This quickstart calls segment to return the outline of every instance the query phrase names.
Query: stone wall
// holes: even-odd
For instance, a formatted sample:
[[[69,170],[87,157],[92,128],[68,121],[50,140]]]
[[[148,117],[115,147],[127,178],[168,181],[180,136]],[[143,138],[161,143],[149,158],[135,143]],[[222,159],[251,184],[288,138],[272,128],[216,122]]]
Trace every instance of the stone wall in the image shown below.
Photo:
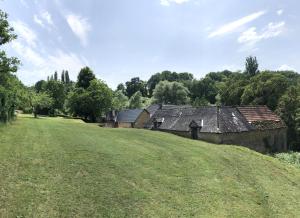
[[[134,128],[144,128],[145,124],[149,121],[150,117],[149,111],[148,113],[145,109],[139,116],[136,121],[134,125]]]
[[[133,123],[121,122],[119,122],[116,127],[119,128],[133,128]]]
[[[216,133],[206,133],[200,132],[198,136],[200,141],[201,140],[217,144],[226,144],[239,145],[247,147],[251,149],[263,153],[278,152],[287,151],[287,132],[286,128],[279,128],[281,129],[263,130],[265,131],[259,130],[246,132],[234,133],[222,133],[224,134]],[[184,137],[191,138],[191,132],[169,131],[163,131],[178,135]]]

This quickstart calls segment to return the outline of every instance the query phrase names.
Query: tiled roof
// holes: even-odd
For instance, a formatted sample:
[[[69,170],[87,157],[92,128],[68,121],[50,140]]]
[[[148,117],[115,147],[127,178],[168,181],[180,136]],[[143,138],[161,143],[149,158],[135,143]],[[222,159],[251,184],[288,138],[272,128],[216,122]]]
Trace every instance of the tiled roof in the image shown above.
[[[119,112],[117,116],[117,122],[123,122],[132,123],[136,121],[139,116],[143,111],[143,109],[130,109],[128,110],[124,110]]]
[[[246,119],[249,123],[251,123],[257,121],[275,121],[277,122],[281,121],[280,117],[278,116],[267,107],[265,106],[240,106],[242,107],[237,107],[240,112]]]

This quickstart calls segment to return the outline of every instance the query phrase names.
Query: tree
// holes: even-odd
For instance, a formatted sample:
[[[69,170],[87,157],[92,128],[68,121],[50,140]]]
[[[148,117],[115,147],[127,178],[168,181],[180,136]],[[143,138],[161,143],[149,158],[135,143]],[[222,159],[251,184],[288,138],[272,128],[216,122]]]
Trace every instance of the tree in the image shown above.
[[[246,58],[245,67],[246,68],[245,71],[246,74],[251,77],[255,76],[259,71],[258,72],[258,67],[259,65],[257,61],[256,57],[254,57],[250,56]]]
[[[147,92],[146,82],[142,81],[139,77],[134,77],[136,78],[132,78],[130,81],[126,82],[126,94],[129,98],[135,93],[138,91],[140,91],[143,97],[146,97],[148,93]]]
[[[156,87],[153,95],[155,104],[156,103],[173,104],[178,105],[185,104],[189,103],[189,96],[188,98],[189,93],[188,89],[181,84],[183,83],[175,82],[161,81]]]
[[[95,79],[90,82],[90,86],[86,89],[79,87],[69,94],[68,103],[69,107],[71,111],[74,115],[83,117],[88,120],[95,122],[97,118],[101,116],[106,112],[111,109],[112,105],[112,91],[104,82],[100,80]]]
[[[57,81],[58,81],[58,76],[57,71],[55,71],[54,76],[54,80]]]
[[[300,125],[300,118],[299,114],[300,102],[300,86],[290,86],[284,94],[279,100],[278,107],[276,111],[284,121],[288,128],[287,140],[291,150],[300,150],[300,133],[299,129]]]
[[[214,104],[216,101],[216,95],[218,94],[218,90],[216,84],[215,80],[214,82],[210,77],[206,77],[200,80],[195,80],[191,83],[190,90],[191,96],[194,101],[196,98],[201,99],[206,99],[209,103]]]
[[[243,94],[241,97],[241,104],[248,105],[246,104],[261,105],[267,105],[271,110],[275,110],[277,107],[278,101],[283,94],[286,90],[288,86],[288,80],[282,75],[277,73],[265,71],[251,78],[250,83],[246,86]]]
[[[125,95],[124,94],[121,90],[119,90],[115,92],[112,100],[113,109],[117,110],[119,111],[124,109],[128,107],[129,105],[129,101],[127,96]]]
[[[85,67],[81,69],[78,76],[77,83],[77,87],[81,87],[85,89],[86,89],[90,86],[90,82],[96,78],[92,70],[88,67]]]
[[[5,51],[1,50],[0,53],[0,121],[5,122],[11,120],[14,116],[15,107],[17,106],[17,87],[16,86],[19,82],[14,74],[17,70],[20,63],[18,59],[13,57],[7,57]],[[1,46],[15,39],[17,36],[14,34],[13,29],[9,24],[7,20],[8,15],[0,9],[0,44]]]
[[[69,73],[67,69],[65,72],[65,83],[68,84],[70,83]]]
[[[65,94],[64,85],[59,81],[52,80],[48,82],[46,86],[46,92],[52,99],[53,97],[53,105],[51,113],[54,114],[55,114],[55,110],[62,110],[64,105],[65,98],[66,98]]]
[[[38,112],[38,111],[42,110],[46,108],[50,108],[52,105],[54,101],[53,100],[47,93],[40,93],[32,92],[31,95],[31,105],[33,109],[34,117],[37,118]]]
[[[122,83],[120,83],[117,87],[117,91],[121,91],[125,96],[126,94],[126,88],[124,84]]]
[[[193,79],[193,75],[189,73],[185,72],[183,73],[179,73],[168,71],[164,71],[160,73],[157,73],[151,76],[147,83],[147,86],[149,91],[149,95],[151,96],[153,95],[153,91],[158,83],[161,81],[165,81],[173,82],[175,81],[180,82],[184,84],[189,81],[192,81]]]
[[[139,109],[143,107],[143,97],[140,91],[138,91],[132,95],[129,101],[129,108],[134,109],[138,108]]]
[[[245,74],[239,73],[234,73],[220,86],[219,91],[219,95],[221,99],[221,103],[224,105],[232,106],[233,105],[241,105],[241,99],[244,92],[246,86],[249,83],[247,79]]]
[[[61,79],[62,83],[65,83],[65,71],[63,70],[61,74]]]
[[[35,87],[34,85],[35,90],[37,93],[42,92],[44,92],[46,90],[47,82],[43,80],[39,80],[41,81],[36,82]]]

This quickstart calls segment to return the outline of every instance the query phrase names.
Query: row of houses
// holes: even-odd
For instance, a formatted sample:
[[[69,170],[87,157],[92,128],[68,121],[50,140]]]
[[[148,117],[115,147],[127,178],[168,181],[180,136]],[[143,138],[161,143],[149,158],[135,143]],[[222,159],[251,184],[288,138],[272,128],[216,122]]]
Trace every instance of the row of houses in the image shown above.
[[[126,110],[118,112],[113,111],[107,114],[106,120],[107,120],[106,126],[116,128],[120,127],[127,128],[143,128],[171,133],[181,136],[191,138],[197,140],[202,140],[218,144],[231,144],[245,146],[262,153],[284,151],[287,149],[286,136],[287,128],[283,121],[278,116],[265,106],[242,106],[238,107],[222,106],[214,106],[194,107],[187,105],[182,106],[168,105],[157,105],[152,105],[145,109],[140,109]]]

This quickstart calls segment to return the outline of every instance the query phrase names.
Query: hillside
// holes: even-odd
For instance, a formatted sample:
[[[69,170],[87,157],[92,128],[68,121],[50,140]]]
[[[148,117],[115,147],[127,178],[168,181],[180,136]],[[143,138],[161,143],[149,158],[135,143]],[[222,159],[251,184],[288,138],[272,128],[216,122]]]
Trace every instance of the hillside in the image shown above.
[[[300,217],[299,203],[300,199],[300,170],[271,158],[241,147],[233,146],[216,145],[182,138],[173,135],[145,130],[127,129],[104,129],[91,124],[86,124],[79,121],[59,118],[42,118],[36,119],[22,115],[14,124],[0,128],[0,217],[93,217],[97,216],[108,217],[189,217],[193,216],[218,217]]]

